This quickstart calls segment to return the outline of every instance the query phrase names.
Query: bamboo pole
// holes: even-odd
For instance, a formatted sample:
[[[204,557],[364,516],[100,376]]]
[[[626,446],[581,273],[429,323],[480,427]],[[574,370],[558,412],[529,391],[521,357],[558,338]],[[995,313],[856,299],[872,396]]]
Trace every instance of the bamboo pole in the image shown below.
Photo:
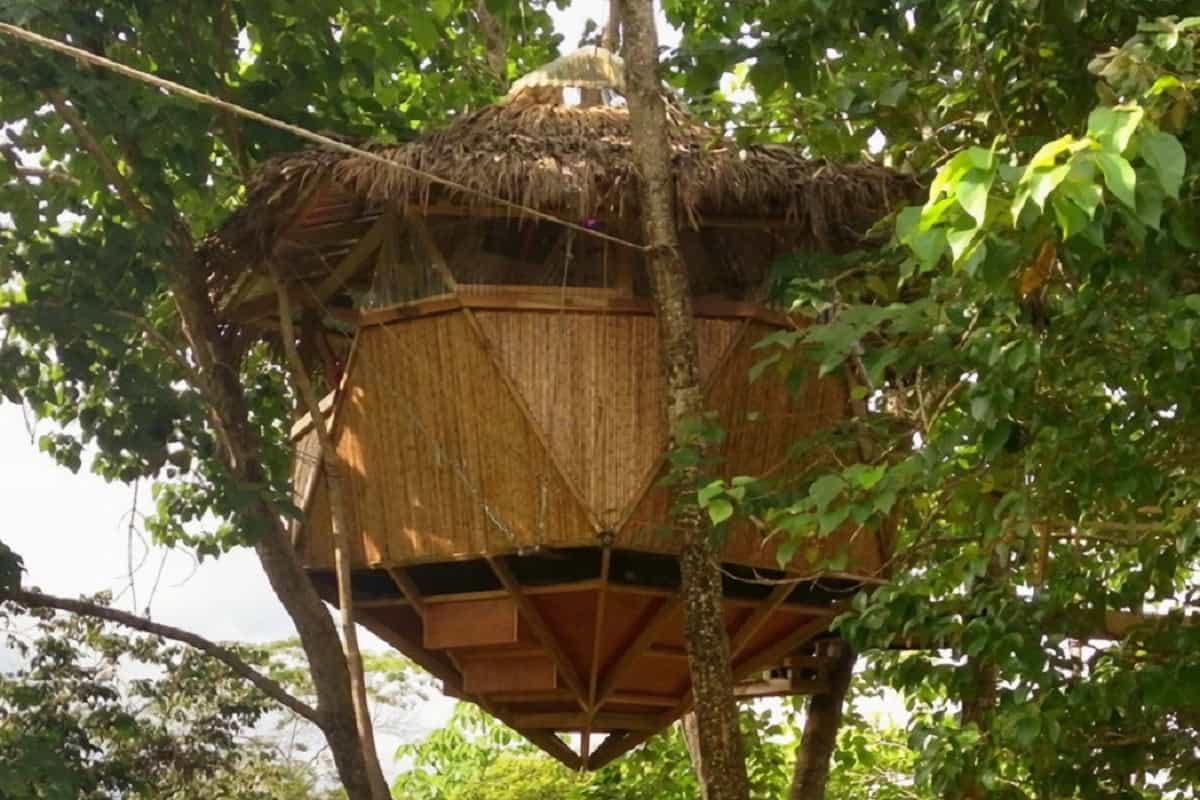
[[[339,610],[339,620],[345,656],[349,670],[356,725],[370,781],[372,796],[377,800],[389,800],[391,795],[378,759],[367,700],[363,662],[357,639],[351,583],[351,558],[341,480],[341,461],[333,442],[328,420],[321,412],[320,401],[304,367],[297,348],[289,293],[272,262],[271,268],[278,298],[281,338],[293,383],[310,418],[320,446],[329,502]]]

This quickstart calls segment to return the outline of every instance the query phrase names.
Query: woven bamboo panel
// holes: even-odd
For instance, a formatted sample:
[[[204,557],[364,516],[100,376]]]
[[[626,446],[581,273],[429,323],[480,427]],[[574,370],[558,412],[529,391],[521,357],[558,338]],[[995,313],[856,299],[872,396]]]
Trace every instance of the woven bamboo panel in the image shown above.
[[[338,417],[337,443],[347,471],[344,477],[352,530],[359,531],[365,552],[355,553],[355,563],[406,563],[483,553],[506,552],[535,545],[556,546],[592,543],[596,530],[550,461],[544,446],[509,391],[463,311],[364,329],[359,336],[355,360]],[[310,511],[306,552],[310,567],[326,565],[329,543],[327,500],[319,488]]]
[[[803,465],[787,464],[788,447],[798,439],[847,417],[848,397],[845,383],[834,376],[808,382],[797,396],[792,396],[769,374],[752,383],[748,379],[748,371],[764,354],[751,348],[755,342],[776,329],[755,321],[715,376],[707,395],[707,407],[718,411],[727,435],[720,451],[724,476],[769,474],[782,479]],[[662,526],[668,518],[669,493],[665,487],[653,486],[639,502],[615,540],[618,546],[661,552],[678,552],[678,537],[662,533]],[[765,540],[757,530],[746,524],[736,524],[730,532],[723,558],[728,561],[777,569],[776,542]],[[850,536],[851,572],[872,571],[879,566],[878,546],[872,533],[848,530],[822,540],[819,548],[820,558],[831,556]],[[801,552],[790,566],[801,571],[807,566]]]
[[[646,315],[521,311],[475,311],[477,320],[565,475],[589,505],[604,528],[614,527],[625,515],[643,488],[648,473],[660,459],[667,437],[656,320]],[[743,324],[740,320],[700,319],[697,324],[703,377],[709,375]]]

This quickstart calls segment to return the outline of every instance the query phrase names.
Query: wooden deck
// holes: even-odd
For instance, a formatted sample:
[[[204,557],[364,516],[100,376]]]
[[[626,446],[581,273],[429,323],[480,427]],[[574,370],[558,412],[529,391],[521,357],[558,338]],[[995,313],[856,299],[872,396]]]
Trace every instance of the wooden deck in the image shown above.
[[[476,703],[570,767],[596,769],[677,720],[691,705],[677,562],[673,558],[607,548],[582,548],[355,572],[355,613],[360,622],[442,681],[444,693]],[[746,699],[821,691],[827,662],[817,640],[857,584],[845,578],[771,585],[726,581],[725,624],[730,638],[739,696]],[[330,571],[314,571],[311,578],[325,600],[336,602],[335,580]],[[578,734],[570,743],[559,734]]]

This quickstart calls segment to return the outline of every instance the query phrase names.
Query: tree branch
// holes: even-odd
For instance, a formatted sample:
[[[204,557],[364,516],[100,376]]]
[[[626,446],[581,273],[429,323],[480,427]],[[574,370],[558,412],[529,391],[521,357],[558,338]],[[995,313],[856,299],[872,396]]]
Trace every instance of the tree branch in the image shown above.
[[[149,319],[135,313],[112,309],[92,309],[94,313],[133,323],[167,355],[172,359],[191,380],[193,384],[198,390],[202,390],[204,385],[194,365],[189,362],[183,352],[179,350],[161,332],[157,330]],[[69,310],[64,304],[40,303],[19,303],[11,305],[0,305],[0,315],[14,317],[28,313],[34,313],[42,309],[63,312]]]
[[[278,683],[262,674],[231,650],[193,633],[171,626],[156,623],[133,614],[88,601],[63,598],[28,590],[16,589],[2,596],[26,608],[49,608],[112,622],[157,636],[186,644],[225,664],[232,672],[251,683],[272,699],[320,727],[324,727],[321,715],[313,708],[289,693]]]
[[[96,138],[91,133],[76,110],[69,104],[65,95],[59,89],[47,89],[46,95],[57,113],[77,137],[81,145],[96,162],[101,171],[133,214],[143,223],[150,221],[152,217],[150,210],[141,200],[128,180],[120,171]]]
[[[476,0],[473,14],[483,35],[487,59],[489,67],[499,81],[503,89],[508,88],[507,69],[507,45],[500,20],[493,14],[487,6],[486,0]]]
[[[27,179],[36,178],[42,180],[52,180],[77,187],[81,184],[77,178],[61,170],[26,166],[23,161],[20,153],[14,145],[10,144],[0,144],[0,154],[18,176]]]

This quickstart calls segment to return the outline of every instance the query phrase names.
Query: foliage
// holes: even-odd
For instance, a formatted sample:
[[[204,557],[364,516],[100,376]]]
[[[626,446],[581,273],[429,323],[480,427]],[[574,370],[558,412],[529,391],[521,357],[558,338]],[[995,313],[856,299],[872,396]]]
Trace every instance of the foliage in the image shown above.
[[[447,726],[417,743],[402,747],[396,755],[407,767],[392,786],[395,796],[419,800],[534,800],[542,797],[569,800],[693,800],[698,790],[681,731],[678,725],[590,776],[575,774],[545,756],[474,706],[460,703]],[[903,745],[901,732],[886,726],[878,726],[852,711],[844,729],[830,796],[883,800],[926,797],[912,790],[905,776],[911,773],[914,756]],[[787,795],[799,720],[798,705],[744,709],[741,719],[753,799],[773,800]]]
[[[871,414],[796,447],[795,453],[822,454],[804,480],[788,487],[744,479],[719,495],[771,525],[789,554],[848,522],[861,531],[899,527],[890,583],[861,597],[840,630],[865,649],[915,641],[923,650],[881,657],[870,677],[901,688],[913,706],[910,745],[922,753],[915,776],[931,792],[955,795],[977,784],[994,797],[1191,797],[1200,781],[1197,657],[1200,627],[1180,623],[1200,587],[1195,391],[1200,375],[1193,342],[1200,311],[1196,225],[1200,126],[1195,117],[1200,19],[1138,20],[1139,13],[1171,10],[1155,3],[942,3],[860,4],[855,13],[814,2],[792,25],[841,57],[821,56],[816,76],[786,72],[777,83],[754,72],[772,63],[759,58],[747,75],[761,96],[746,115],[782,115],[813,106],[845,131],[832,146],[821,131],[798,125],[795,136],[818,152],[850,152],[877,126],[888,138],[884,156],[918,169],[935,167],[925,205],[898,214],[893,241],[878,254],[819,261],[797,258],[781,265],[781,292],[812,325],[765,340],[758,379],[781,375],[794,385],[813,373],[850,375]],[[687,18],[697,35],[680,58],[700,58],[699,42],[773,20],[782,25],[740,55],[764,56],[791,41],[779,7],[733,14],[722,4]],[[1164,621],[1118,634],[1112,646],[1085,643],[1106,629],[1106,612],[1169,611]],[[886,60],[906,68],[857,78],[856,99],[836,114],[828,104],[854,75]],[[995,690],[981,722],[964,722],[957,712]],[[893,110],[881,96],[901,74],[906,100]],[[1062,13],[1078,17],[1078,25],[1050,24]]]
[[[240,371],[272,486],[240,487],[225,473],[205,402],[191,371],[172,298],[166,293],[166,267],[181,257],[167,240],[209,231],[236,203],[255,162],[300,143],[275,130],[257,126],[6,39],[0,42],[0,209],[0,394],[55,424],[40,440],[42,450],[75,471],[92,452],[91,469],[110,480],[154,479],[157,513],[148,526],[159,540],[187,542],[208,555],[253,538],[256,531],[237,513],[260,491],[283,510],[291,506],[286,486],[288,400],[274,352],[239,345]],[[291,4],[265,0],[208,4],[111,0],[83,5],[12,0],[0,4],[1,18],[297,124],[349,136],[396,137],[491,100],[502,85],[492,72],[470,3],[453,0],[433,3],[433,13],[409,1]],[[507,37],[510,72],[547,60],[556,43],[542,2],[490,3]],[[149,209],[141,216],[67,120],[73,115]]]
[[[97,800],[117,796],[133,799],[184,796],[309,799],[321,796],[308,763],[280,750],[257,730],[275,708],[272,701],[215,661],[192,650],[148,636],[132,635],[92,619],[41,612],[29,617],[3,609],[7,645],[21,657],[21,665],[11,673],[0,674],[0,783],[4,797],[14,800]],[[265,662],[264,655],[242,647],[240,654],[258,665]]]

